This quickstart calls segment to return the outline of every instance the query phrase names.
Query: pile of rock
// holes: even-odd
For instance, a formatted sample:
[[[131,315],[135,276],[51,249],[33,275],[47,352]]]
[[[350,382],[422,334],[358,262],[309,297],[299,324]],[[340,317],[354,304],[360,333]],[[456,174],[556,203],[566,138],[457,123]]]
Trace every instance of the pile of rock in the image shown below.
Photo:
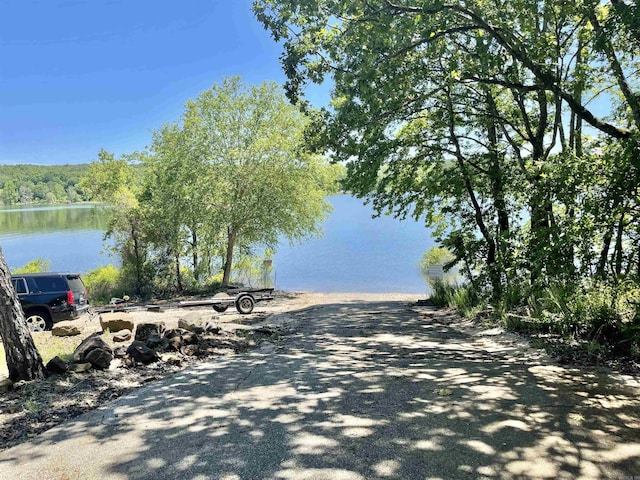
[[[160,360],[172,365],[180,365],[182,357],[199,355],[201,335],[220,333],[220,327],[211,320],[204,325],[179,319],[178,328],[167,329],[164,322],[142,323],[135,325],[128,313],[105,313],[100,316],[101,332],[96,332],[83,340],[73,353],[73,362],[71,366],[57,356],[46,365],[47,370],[52,373],[60,374],[69,371],[80,372],[92,369],[108,369],[114,359],[118,359],[126,366],[146,365]],[[128,345],[112,348],[105,340],[105,335],[111,335],[112,343],[132,342]]]

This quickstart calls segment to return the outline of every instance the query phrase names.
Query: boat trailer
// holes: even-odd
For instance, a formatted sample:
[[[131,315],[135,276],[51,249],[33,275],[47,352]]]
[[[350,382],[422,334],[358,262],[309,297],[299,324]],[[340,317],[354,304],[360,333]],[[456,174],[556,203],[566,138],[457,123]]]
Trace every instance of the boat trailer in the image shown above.
[[[112,312],[125,312],[138,310],[155,311],[161,311],[162,309],[210,306],[217,312],[222,313],[226,311],[232,304],[240,314],[251,314],[257,302],[269,301],[274,299],[273,294],[274,288],[251,289],[241,288],[231,288],[226,290],[226,295],[215,296],[209,299],[187,300],[172,303],[160,304],[135,305],[128,303],[128,298],[112,298],[110,303],[106,305],[90,308],[91,312],[96,314]]]

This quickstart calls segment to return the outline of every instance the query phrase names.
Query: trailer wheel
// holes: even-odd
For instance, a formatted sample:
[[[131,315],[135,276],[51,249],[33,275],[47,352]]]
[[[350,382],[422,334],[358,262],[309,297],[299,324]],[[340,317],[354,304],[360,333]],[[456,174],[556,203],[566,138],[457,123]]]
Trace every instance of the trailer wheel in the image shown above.
[[[250,314],[253,310],[255,302],[252,296],[247,294],[243,294],[245,295],[240,295],[236,302],[236,308],[239,313],[244,314]]]
[[[212,306],[215,311],[221,313],[225,312],[228,309],[229,305],[227,304],[215,304]]]

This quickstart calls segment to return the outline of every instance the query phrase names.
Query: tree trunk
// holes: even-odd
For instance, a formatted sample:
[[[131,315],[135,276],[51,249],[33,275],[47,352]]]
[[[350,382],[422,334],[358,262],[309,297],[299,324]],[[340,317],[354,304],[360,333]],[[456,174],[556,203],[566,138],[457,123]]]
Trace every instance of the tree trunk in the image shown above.
[[[489,152],[490,156],[489,173],[493,197],[498,219],[498,227],[500,234],[507,234],[509,230],[509,220],[505,197],[503,181],[503,174],[500,163],[500,157],[498,153],[498,136],[495,118],[498,118],[497,106],[491,93],[487,91],[486,94],[488,110],[491,115],[487,123],[487,132],[489,144]]]
[[[142,262],[141,258],[139,241],[138,236],[135,219],[130,218],[131,238],[133,242],[134,256],[136,275],[136,285],[135,289],[137,294],[141,294],[143,281],[142,276]]]
[[[529,243],[529,258],[531,283],[534,284],[543,276],[543,272],[548,272],[547,266],[550,260],[548,251],[552,244],[550,236],[550,226],[546,199],[544,193],[536,190],[529,201],[531,224]],[[538,188],[538,183],[536,183],[534,188]]]
[[[176,254],[174,260],[175,258],[176,279],[176,287],[179,293],[182,293],[183,290],[182,279],[180,268],[180,255]]]
[[[601,278],[605,278],[606,274],[606,269],[608,257],[612,239],[613,239],[613,231],[615,227],[612,224],[605,233],[601,250],[598,263],[596,269],[596,276]]]
[[[2,340],[9,372],[9,377],[11,381],[43,379],[44,375],[44,366],[40,355],[34,343],[26,322],[23,311],[14,288],[11,282],[10,273],[0,247],[0,336]]]
[[[460,170],[465,187],[474,211],[476,224],[480,231],[487,245],[487,256],[486,261],[489,274],[489,279],[492,286],[492,300],[497,301],[502,297],[502,288],[496,255],[496,243],[484,221],[483,213],[480,204],[477,199],[471,180],[470,176],[467,170],[464,157],[455,130],[455,118],[452,101],[449,94],[447,98],[449,132],[450,136],[450,140],[454,147],[458,166]]]
[[[226,255],[224,267],[224,271],[222,283],[222,287],[227,287],[230,281],[230,277],[233,255],[233,249],[235,244],[237,233],[234,229],[228,227],[227,242]]]
[[[616,276],[620,276],[622,272],[623,254],[623,237],[625,222],[625,214],[624,209],[620,217],[618,224],[616,239],[615,252],[615,269],[614,271]]]
[[[197,234],[194,227],[191,230],[191,235],[192,239],[191,243],[192,249],[192,260],[193,270],[195,278],[199,281],[198,266],[198,239]]]
[[[616,223],[612,222],[608,226],[603,236],[603,240],[599,258],[596,268],[596,277],[605,278],[608,258],[611,245],[613,238]],[[620,205],[620,200],[616,198],[611,208],[611,212],[616,212]]]

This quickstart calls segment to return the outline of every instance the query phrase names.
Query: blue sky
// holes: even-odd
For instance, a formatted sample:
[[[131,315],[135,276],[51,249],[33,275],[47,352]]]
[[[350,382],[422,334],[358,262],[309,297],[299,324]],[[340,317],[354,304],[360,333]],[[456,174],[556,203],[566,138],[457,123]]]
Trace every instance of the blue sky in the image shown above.
[[[246,83],[260,83],[265,80],[285,81],[278,59],[281,49],[252,15],[250,0],[0,0],[0,164],[32,163],[37,164],[85,163],[95,160],[100,147],[118,155],[142,149],[150,143],[151,131],[166,122],[179,120],[184,103],[226,76],[239,75]],[[318,90],[316,104],[324,102],[323,95]]]

